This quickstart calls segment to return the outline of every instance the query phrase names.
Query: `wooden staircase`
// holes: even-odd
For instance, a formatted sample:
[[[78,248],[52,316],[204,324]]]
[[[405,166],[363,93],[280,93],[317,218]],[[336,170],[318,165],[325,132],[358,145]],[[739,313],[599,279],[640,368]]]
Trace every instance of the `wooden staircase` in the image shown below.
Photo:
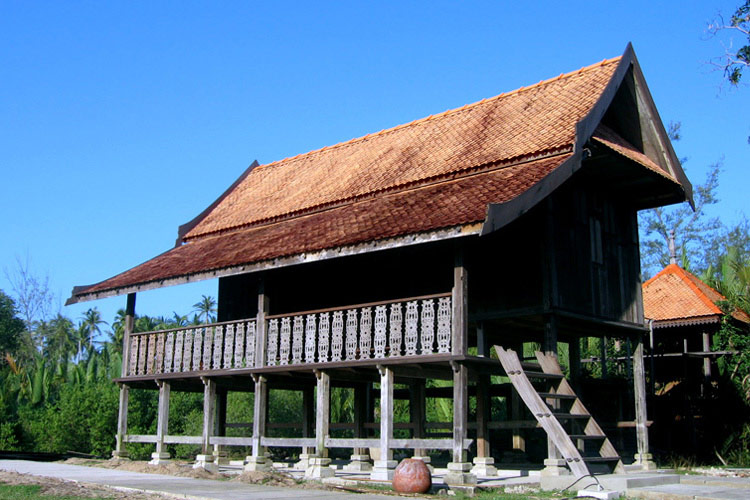
[[[596,421],[589,413],[566,379],[556,358],[540,352],[535,352],[538,363],[521,362],[516,351],[495,346],[498,357],[518,394],[549,437],[574,475],[578,477],[600,472],[624,473],[624,468],[620,457]]]

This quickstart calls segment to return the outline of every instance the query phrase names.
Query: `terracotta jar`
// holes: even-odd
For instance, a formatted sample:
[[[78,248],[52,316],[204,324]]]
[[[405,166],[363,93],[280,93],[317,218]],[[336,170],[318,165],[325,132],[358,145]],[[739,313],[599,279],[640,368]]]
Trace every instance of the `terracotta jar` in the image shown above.
[[[432,483],[430,470],[422,460],[416,459],[404,459],[395,469],[392,482],[393,488],[396,492],[405,493],[426,493],[430,488]]]

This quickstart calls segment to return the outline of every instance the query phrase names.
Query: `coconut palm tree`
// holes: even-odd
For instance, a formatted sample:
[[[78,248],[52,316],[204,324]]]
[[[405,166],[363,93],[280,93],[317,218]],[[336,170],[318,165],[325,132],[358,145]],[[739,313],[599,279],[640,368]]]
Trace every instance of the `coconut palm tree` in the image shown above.
[[[89,348],[92,347],[93,338],[102,332],[99,325],[107,325],[107,322],[102,319],[101,314],[96,308],[91,308],[86,311],[81,319],[83,325],[85,329],[88,340]]]
[[[216,306],[216,302],[214,298],[210,296],[203,295],[200,301],[193,305],[194,311],[198,313],[198,316],[202,318],[204,323],[208,324],[215,321]]]

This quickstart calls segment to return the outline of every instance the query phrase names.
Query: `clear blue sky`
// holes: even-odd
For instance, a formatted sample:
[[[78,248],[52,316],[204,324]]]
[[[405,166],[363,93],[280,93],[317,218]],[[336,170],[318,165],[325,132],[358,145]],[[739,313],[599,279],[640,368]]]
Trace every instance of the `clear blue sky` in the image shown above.
[[[719,11],[729,16],[741,1],[529,2],[62,2],[0,1],[0,211],[3,231],[0,237],[0,266],[13,271],[16,257],[30,256],[34,272],[47,274],[61,305],[73,286],[97,282],[151,258],[174,245],[177,227],[205,209],[254,159],[266,163],[376,131],[511,90],[621,54],[631,40],[664,122],[682,121],[683,140],[676,144],[678,155],[688,157],[687,171],[694,184],[703,181],[707,165],[723,158],[718,214],[730,222],[747,210],[747,175],[750,127],[750,88],[730,89],[706,62],[724,50],[718,40],[706,38],[706,25]],[[203,293],[217,295],[215,281],[138,294],[139,314],[187,314]],[[62,308],[62,312],[76,321],[88,307],[97,306],[109,322],[126,299],[119,297]],[[4,276],[0,276],[0,289],[10,289]]]

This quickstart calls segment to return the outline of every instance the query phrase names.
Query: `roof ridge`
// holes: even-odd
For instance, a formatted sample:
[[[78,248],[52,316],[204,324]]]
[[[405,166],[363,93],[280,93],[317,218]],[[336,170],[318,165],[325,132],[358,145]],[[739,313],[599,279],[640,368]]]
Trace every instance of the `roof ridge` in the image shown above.
[[[519,94],[562,79],[576,76],[599,67],[622,60],[622,56],[617,56],[583,67],[571,72],[561,74],[555,77],[541,80],[534,84],[522,87],[471,103],[466,104],[458,108],[450,109],[405,123],[334,144],[274,161],[270,163],[258,166],[254,170],[261,171],[267,168],[275,167],[285,162],[343,147],[375,137],[380,136],[408,127],[417,125],[439,117],[446,116],[450,114],[462,112],[480,105],[503,98],[511,97]]]
[[[356,195],[338,199],[312,206],[285,213],[263,218],[248,222],[201,233],[184,239],[184,243],[221,234],[291,219],[334,208],[356,203],[378,194],[390,194],[417,189],[441,182],[448,182],[474,174],[493,171],[551,158],[570,153],[572,148],[567,146],[519,156],[509,159],[501,160],[436,175],[401,184],[369,191]]]

